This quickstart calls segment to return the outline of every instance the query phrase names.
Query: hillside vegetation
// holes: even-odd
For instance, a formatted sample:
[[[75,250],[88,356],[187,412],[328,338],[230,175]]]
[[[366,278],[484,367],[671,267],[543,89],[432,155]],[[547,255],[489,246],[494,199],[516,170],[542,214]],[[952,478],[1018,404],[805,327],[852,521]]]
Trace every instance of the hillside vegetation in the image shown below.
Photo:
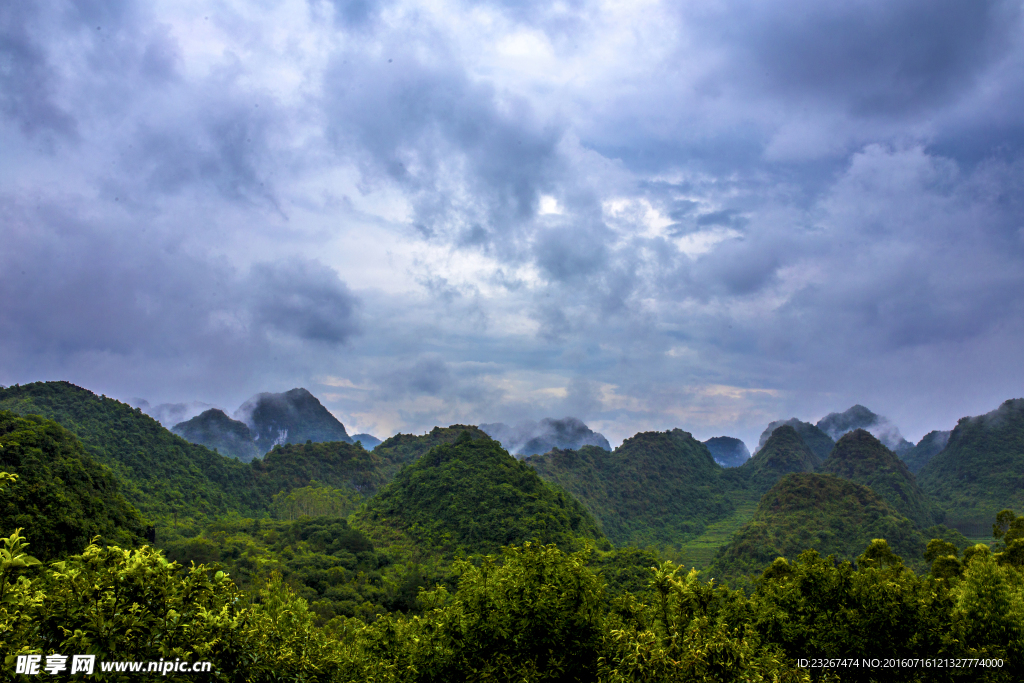
[[[941,515],[926,498],[903,461],[870,433],[860,428],[842,435],[830,456],[821,467],[822,472],[838,476],[868,487],[894,508],[921,528],[927,528],[941,521]]]
[[[763,492],[769,489],[784,476],[791,473],[813,472],[822,464],[818,458],[805,443],[793,426],[784,424],[775,429],[759,451],[739,469],[750,479],[755,490]]]
[[[732,513],[735,504],[729,493],[736,480],[734,471],[725,471],[715,462],[707,448],[686,432],[677,429],[667,432],[644,432],[627,439],[612,452],[594,447],[585,447],[577,451],[554,451],[525,459],[543,479],[555,483],[578,498],[599,521],[603,531],[614,544],[638,546],[676,544],[699,535],[708,524]]]
[[[371,531],[371,537],[381,538],[396,530],[420,546],[448,553],[459,550],[471,553],[495,552],[505,545],[534,541],[574,546],[578,538],[599,541],[604,539],[591,515],[570,495],[545,483],[531,468],[506,452],[499,443],[488,438],[474,440],[466,431],[454,443],[437,445],[403,470],[353,517],[355,527]]]
[[[954,526],[961,521],[984,522],[991,519],[1003,508],[1024,509],[1024,398],[1005,401],[998,409],[981,416],[962,418],[952,432],[945,448],[931,459],[919,472],[918,481],[922,489],[937,500],[946,512],[949,526]]]
[[[759,571],[779,557],[795,560],[804,551],[813,549],[822,555],[834,555],[843,559],[854,559],[875,538],[885,539],[896,553],[902,556],[908,564],[920,567],[928,540],[914,524],[867,487],[829,474],[791,474],[784,477],[763,496],[754,516],[716,556],[707,573],[716,577],[734,577]]]
[[[0,471],[17,476],[17,481],[2,485],[6,489],[0,497],[0,530],[9,533],[20,527],[24,527],[34,554],[42,560],[51,560],[79,552],[97,535],[107,542],[130,547],[142,543],[146,528],[138,512],[121,494],[119,485],[111,471],[91,458],[75,436],[55,422],[35,416],[23,418],[8,411],[0,411]]]
[[[141,512],[150,518],[161,517],[223,514],[230,510],[247,512],[259,508],[259,502],[253,499],[252,476],[249,466],[235,459],[222,456],[204,447],[192,444],[167,430],[155,420],[128,405],[65,382],[38,382],[0,389],[0,408],[22,415],[36,414],[55,421],[76,435],[92,458],[113,470],[120,483],[123,495]]]

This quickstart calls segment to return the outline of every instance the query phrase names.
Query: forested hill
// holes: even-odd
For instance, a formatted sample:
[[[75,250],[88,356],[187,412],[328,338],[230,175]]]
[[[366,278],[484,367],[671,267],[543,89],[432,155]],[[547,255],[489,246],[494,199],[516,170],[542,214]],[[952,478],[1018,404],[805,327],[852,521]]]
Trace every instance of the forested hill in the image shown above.
[[[419,547],[442,553],[461,551],[472,553],[495,552],[505,545],[534,541],[572,547],[579,538],[600,541],[604,538],[591,515],[573,497],[541,480],[531,468],[506,452],[499,443],[489,438],[473,440],[467,430],[453,443],[433,447],[425,455],[401,470],[393,481],[383,488],[354,518],[354,524],[377,538],[385,538],[397,531]]]
[[[735,505],[730,493],[733,471],[725,471],[715,462],[706,446],[681,429],[675,429],[668,432],[644,432],[627,439],[612,452],[594,447],[585,447],[577,451],[554,451],[525,459],[546,480],[557,484],[577,497],[598,518],[605,534],[617,545],[674,544],[701,533],[707,524],[730,513]]]
[[[0,389],[0,408],[22,415],[36,414],[55,421],[76,435],[92,457],[112,470],[121,482],[121,489],[126,498],[145,515],[165,517],[172,515],[218,514],[233,510],[245,512],[253,510],[259,502],[253,499],[253,484],[251,468],[235,459],[222,456],[204,447],[192,444],[167,430],[156,421],[139,410],[110,398],[98,396],[83,388],[62,382],[40,382]]]
[[[125,497],[151,521],[236,513],[253,516],[269,511],[275,494],[317,483],[367,497],[390,479],[401,465],[349,443],[335,442],[278,446],[263,458],[247,464],[191,443],[174,434],[137,409],[66,382],[48,382],[0,389],[0,407],[22,415],[36,414],[54,420],[80,438],[88,454],[110,468],[118,478]],[[409,437],[404,445],[411,450],[424,450],[424,437]],[[443,429],[431,439],[439,442],[450,435]]]
[[[454,443],[465,431],[472,440],[486,439],[490,440],[489,436],[477,427],[473,426],[456,424],[446,428],[436,427],[427,434],[418,436],[411,434],[398,434],[387,439],[374,449],[374,453],[387,461],[387,473],[392,477],[404,466],[415,461],[435,446]]]
[[[927,462],[917,476],[922,489],[937,500],[947,511],[950,527],[966,521],[984,525],[1002,509],[1024,510],[1024,397],[1006,401],[999,408],[982,416],[962,418],[952,432],[945,448]]]
[[[18,476],[14,483],[0,483],[5,492],[0,498],[0,527],[5,536],[18,528],[23,528],[34,555],[45,562],[79,552],[97,535],[105,541],[130,547],[143,541],[145,527],[138,512],[121,494],[119,484],[110,470],[90,457],[75,436],[55,422],[37,416],[21,417],[9,411],[0,411],[0,471]]]
[[[923,554],[928,540],[914,524],[867,487],[829,474],[804,474],[788,474],[763,496],[753,517],[715,557],[707,574],[721,579],[759,572],[779,556],[792,560],[805,550],[814,549],[823,555],[834,554],[843,559],[854,559],[875,538],[885,539],[896,553],[902,556],[908,565],[921,567]]]
[[[857,429],[847,433],[840,438],[828,460],[823,465],[821,470],[869,487],[890,505],[923,529],[942,521],[942,516],[926,498],[903,461],[880,441],[864,429]]]
[[[821,464],[818,458],[806,444],[794,427],[788,424],[782,424],[773,430],[769,438],[752,458],[739,469],[749,477],[755,489],[761,492],[767,491],[786,474],[814,472]]]
[[[775,430],[784,425],[792,427],[798,433],[805,444],[815,455],[819,461],[823,461],[827,458],[835,444],[834,440],[813,424],[802,421],[794,417],[788,420],[772,422],[762,433],[759,439],[758,452],[765,445]]]

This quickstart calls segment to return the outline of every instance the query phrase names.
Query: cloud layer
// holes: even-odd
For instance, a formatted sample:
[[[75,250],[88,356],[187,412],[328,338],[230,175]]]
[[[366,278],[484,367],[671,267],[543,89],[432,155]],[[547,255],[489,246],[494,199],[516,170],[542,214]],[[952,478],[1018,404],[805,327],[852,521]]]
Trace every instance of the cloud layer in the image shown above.
[[[768,421],[796,414],[812,420],[858,402],[891,417],[912,440],[1020,394],[1024,369],[1018,361],[1024,313],[1024,29],[1020,3],[997,0],[861,0],[834,7],[803,0],[767,3],[433,3],[272,0],[268,2],[55,2],[0,8],[0,358],[0,383],[66,378],[108,395],[167,403],[200,401],[233,406],[251,394],[306,385],[352,430],[385,435],[456,422],[507,422],[574,414],[615,443],[639,430],[681,427],[702,438],[729,433],[752,443]]]

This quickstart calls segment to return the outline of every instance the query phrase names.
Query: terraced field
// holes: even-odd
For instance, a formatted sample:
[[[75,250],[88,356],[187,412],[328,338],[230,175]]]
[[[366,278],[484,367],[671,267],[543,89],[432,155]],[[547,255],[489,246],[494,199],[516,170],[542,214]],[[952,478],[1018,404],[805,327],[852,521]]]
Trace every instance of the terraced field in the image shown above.
[[[738,501],[735,512],[731,515],[708,526],[702,535],[679,547],[676,553],[678,563],[684,567],[702,569],[709,565],[718,549],[729,541],[734,533],[750,520],[756,511],[760,496],[753,496],[752,499]]]

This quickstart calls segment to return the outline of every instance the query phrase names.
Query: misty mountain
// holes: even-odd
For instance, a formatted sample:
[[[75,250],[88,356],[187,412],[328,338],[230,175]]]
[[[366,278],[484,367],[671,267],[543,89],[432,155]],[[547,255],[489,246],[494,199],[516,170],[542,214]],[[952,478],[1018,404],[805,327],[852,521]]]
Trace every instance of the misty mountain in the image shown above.
[[[856,429],[840,437],[830,456],[821,467],[821,471],[867,486],[894,508],[922,529],[929,527],[936,523],[934,505],[928,501],[904,462],[873,435],[862,429]]]
[[[812,450],[808,447],[794,427],[789,424],[782,424],[774,429],[768,439],[752,458],[743,465],[741,471],[748,472],[758,491],[766,491],[788,473],[812,473],[820,466],[821,462]]]
[[[918,481],[922,489],[937,500],[946,509],[949,527],[957,527],[959,522],[973,522],[985,528],[999,511],[1005,508],[1024,512],[1024,397],[1005,401],[999,408],[984,415],[960,419],[950,435],[946,447],[928,461],[920,471]]]
[[[808,448],[815,454],[819,461],[824,461],[829,455],[834,445],[834,439],[829,436],[813,424],[801,421],[795,417],[787,420],[774,421],[761,433],[755,454],[760,451],[773,433],[780,426],[787,425],[794,428]]]
[[[703,442],[716,462],[723,467],[739,467],[752,456],[743,441],[732,437],[721,436],[709,439]]]
[[[206,403],[197,401],[176,403],[167,403],[151,406],[147,400],[140,398],[134,398],[127,402],[132,406],[139,409],[162,424],[166,428],[170,429],[175,425],[187,421],[216,406]]]
[[[940,431],[936,430],[928,433],[910,450],[901,456],[910,471],[916,475],[931,459],[945,448],[951,435],[951,431]]]
[[[244,423],[230,418],[220,409],[212,408],[191,419],[174,425],[171,431],[192,443],[201,445],[244,462],[249,462],[261,455],[249,427]]]
[[[283,393],[260,393],[247,401],[235,412],[235,419],[244,422],[254,435],[254,440],[261,455],[277,445],[311,442],[329,442],[333,441],[352,442],[343,425],[305,388],[297,388]]]
[[[611,447],[607,439],[602,435],[593,431],[579,419],[572,417],[568,417],[558,420],[546,418],[539,422],[523,421],[512,427],[502,423],[480,424],[480,429],[499,442],[511,453],[518,456],[526,456],[545,453],[555,448],[577,450],[587,445],[594,446],[610,451]]]
[[[361,434],[356,434],[351,437],[353,443],[360,442],[366,450],[373,450],[378,445],[382,443],[382,440],[367,433],[359,433]]]
[[[888,448],[897,454],[902,455],[910,451],[915,446],[903,438],[896,426],[886,418],[878,415],[858,403],[842,413],[831,413],[817,422],[818,428],[836,441],[843,435],[856,429],[864,429],[881,441]]]

